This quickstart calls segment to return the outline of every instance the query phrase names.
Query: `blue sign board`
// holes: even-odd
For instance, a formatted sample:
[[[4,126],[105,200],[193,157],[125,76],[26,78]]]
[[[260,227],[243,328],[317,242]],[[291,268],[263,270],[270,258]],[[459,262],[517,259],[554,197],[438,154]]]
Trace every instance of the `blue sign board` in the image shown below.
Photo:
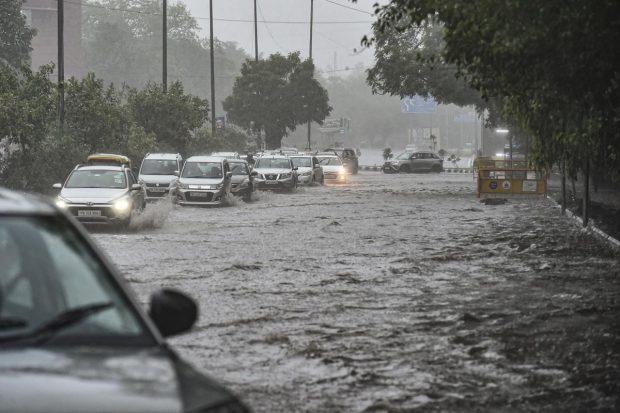
[[[402,113],[436,113],[437,104],[433,97],[424,98],[424,97],[417,95],[413,96],[406,96],[401,99],[401,107]]]

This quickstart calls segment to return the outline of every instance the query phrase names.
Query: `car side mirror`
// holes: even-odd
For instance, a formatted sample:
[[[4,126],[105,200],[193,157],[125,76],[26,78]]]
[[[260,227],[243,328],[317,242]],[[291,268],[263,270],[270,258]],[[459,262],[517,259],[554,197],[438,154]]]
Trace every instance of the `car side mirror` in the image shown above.
[[[152,320],[162,335],[162,336],[167,337],[183,333],[189,331],[196,321],[198,316],[198,307],[194,300],[179,291],[171,289],[162,289],[151,295],[149,309],[149,315]]]
[[[259,174],[257,173],[259,172],[253,171],[249,174],[252,176],[256,176]]]
[[[226,178],[231,178],[232,176],[232,172],[226,172]]]
[[[298,169],[298,167],[293,167],[293,170],[297,171]]]
[[[60,183],[56,183],[52,185],[53,190],[54,189],[58,189],[58,190],[62,189],[62,184]]]
[[[179,170],[175,170],[173,173],[174,175],[178,177],[180,173]]]
[[[142,189],[142,185],[135,183],[137,184],[132,184],[131,186],[131,190],[133,191],[140,190]]]

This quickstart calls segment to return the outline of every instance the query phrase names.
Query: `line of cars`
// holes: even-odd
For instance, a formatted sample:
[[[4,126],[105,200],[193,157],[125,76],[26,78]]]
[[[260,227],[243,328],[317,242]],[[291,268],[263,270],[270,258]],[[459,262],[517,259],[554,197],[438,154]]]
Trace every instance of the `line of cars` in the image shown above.
[[[59,191],[55,204],[66,210],[83,223],[94,225],[112,225],[127,227],[135,215],[140,213],[149,201],[155,201],[168,197],[180,205],[220,205],[232,194],[250,202],[257,190],[279,190],[292,191],[299,185],[310,185],[336,183],[343,184],[347,182],[349,173],[342,159],[332,151],[314,154],[292,153],[288,155],[266,153],[260,154],[252,165],[235,153],[214,153],[208,156],[192,156],[184,160],[180,154],[168,153],[148,153],[143,160],[137,177],[127,156],[112,154],[94,154],[89,156],[84,164],[77,165],[70,173],[64,183],[57,183],[52,186]]]

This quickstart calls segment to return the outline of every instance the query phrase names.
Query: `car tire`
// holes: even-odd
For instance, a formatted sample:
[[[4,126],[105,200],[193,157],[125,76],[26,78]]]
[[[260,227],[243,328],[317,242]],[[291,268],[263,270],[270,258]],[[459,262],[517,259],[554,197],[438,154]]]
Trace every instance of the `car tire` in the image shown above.
[[[411,171],[409,165],[402,165],[401,167],[400,165],[399,172],[402,173],[410,173]]]
[[[431,172],[436,173],[441,173],[442,171],[442,169],[440,165],[433,165],[431,169]]]

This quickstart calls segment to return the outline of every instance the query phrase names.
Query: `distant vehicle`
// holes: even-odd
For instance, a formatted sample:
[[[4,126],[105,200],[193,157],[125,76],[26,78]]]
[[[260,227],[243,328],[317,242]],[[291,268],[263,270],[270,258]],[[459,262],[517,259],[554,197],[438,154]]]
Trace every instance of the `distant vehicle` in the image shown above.
[[[342,159],[344,165],[347,170],[350,174],[357,174],[359,167],[359,163],[357,154],[355,150],[351,148],[328,148],[323,152],[333,152]]]
[[[323,170],[317,157],[310,155],[292,155],[290,158],[294,166],[298,168],[297,172],[299,184],[305,185],[322,184],[324,183]]]
[[[284,147],[286,148],[281,148],[277,151],[279,151],[279,154],[288,156],[293,155],[299,154],[299,151],[295,148],[288,148]]]
[[[382,168],[384,173],[393,173],[430,172],[439,173],[443,171],[443,159],[433,152],[425,151],[409,152],[405,151],[394,158],[385,162]]]
[[[238,152],[214,152],[209,156],[214,157],[221,157],[227,159],[240,159],[240,156]]]
[[[57,183],[52,186],[60,191],[55,204],[65,209],[82,223],[96,225],[114,225],[122,227],[128,227],[133,216],[144,208],[146,200],[146,192],[144,186],[138,182],[128,164],[107,165],[97,161],[95,165],[77,165],[69,175],[64,184]]]
[[[2,294],[0,311],[0,412],[164,412],[245,413],[249,412],[231,392],[196,370],[168,346],[164,338],[184,333],[190,330],[197,318],[198,310],[193,300],[178,291],[167,289],[160,290],[151,295],[148,314],[131,292],[124,279],[75,220],[46,201],[0,188],[0,290]]]
[[[231,180],[231,192],[233,195],[240,196],[247,201],[251,201],[253,195],[256,190],[255,177],[258,172],[252,171],[248,163],[244,160],[238,159],[240,160],[228,160],[228,161],[232,175]]]
[[[291,191],[296,188],[298,183],[297,168],[293,164],[290,158],[280,155],[266,155],[257,159],[253,170],[257,173],[255,180],[258,189],[267,189],[272,190],[283,189]]]
[[[178,179],[173,182],[171,190],[174,197],[176,197],[176,202],[181,205],[218,205],[224,203],[231,190],[231,181],[232,175],[227,159],[221,157],[201,156],[193,156],[187,159]]]
[[[348,174],[346,169],[344,166],[340,157],[336,155],[317,155],[317,159],[318,159],[323,170],[324,176],[324,183],[327,184],[331,183],[344,184],[348,182]]]
[[[163,153],[148,153],[143,160],[140,169],[138,178],[140,182],[144,182],[146,189],[146,197],[147,201],[157,200],[168,195],[170,185],[177,177],[183,165],[183,160],[181,154]]]

